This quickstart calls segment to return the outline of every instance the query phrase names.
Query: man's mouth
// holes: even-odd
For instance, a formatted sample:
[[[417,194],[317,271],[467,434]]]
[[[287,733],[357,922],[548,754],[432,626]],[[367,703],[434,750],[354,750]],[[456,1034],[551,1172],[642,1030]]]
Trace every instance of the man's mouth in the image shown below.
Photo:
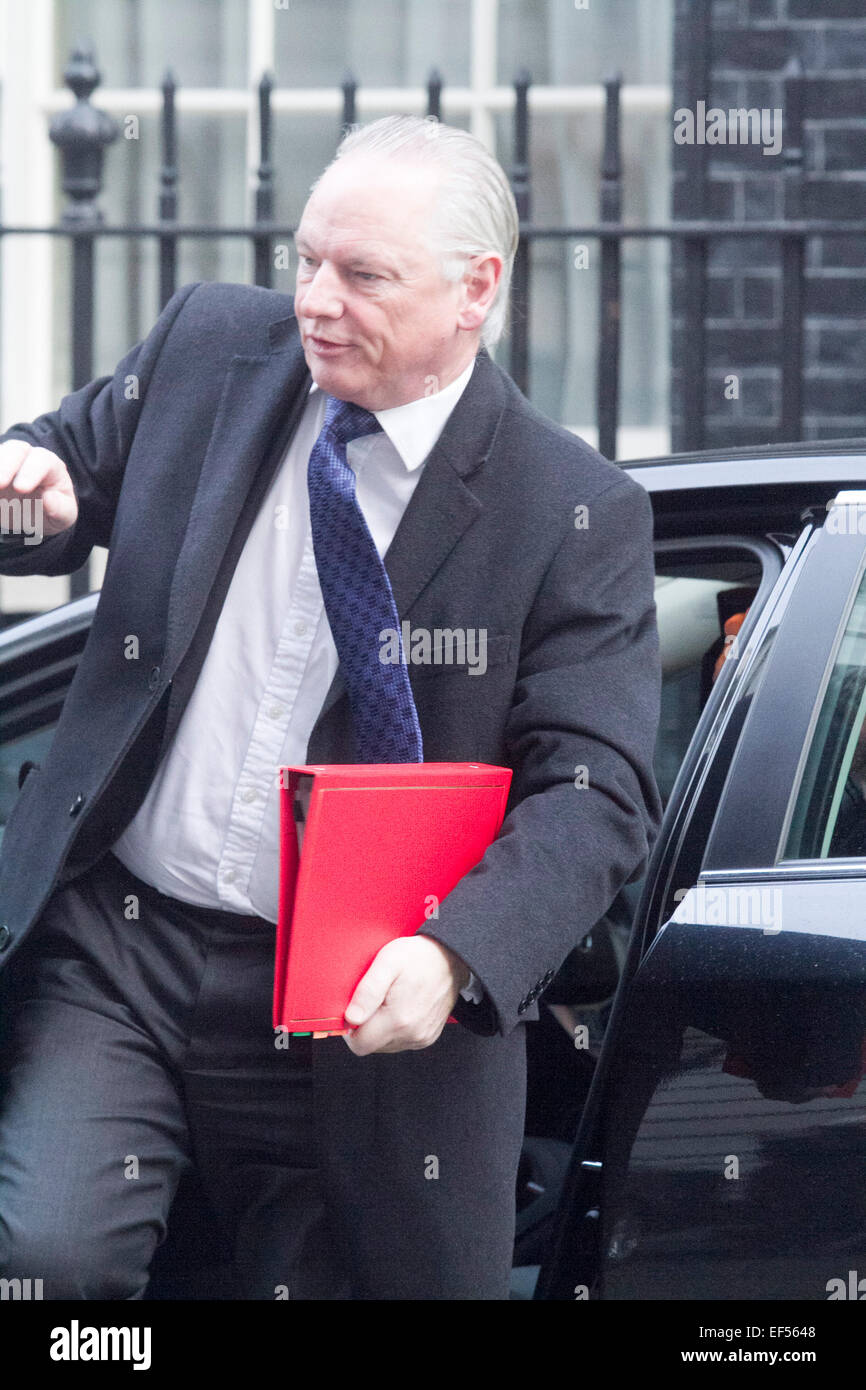
[[[307,343],[315,352],[328,355],[344,350],[352,346],[347,342],[331,340],[313,335],[308,335],[307,339]]]

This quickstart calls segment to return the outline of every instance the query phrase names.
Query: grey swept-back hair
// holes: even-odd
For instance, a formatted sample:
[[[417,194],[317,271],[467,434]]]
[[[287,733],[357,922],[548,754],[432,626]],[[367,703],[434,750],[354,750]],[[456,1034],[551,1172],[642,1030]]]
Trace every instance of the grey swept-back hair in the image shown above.
[[[431,118],[408,115],[383,117],[367,125],[352,127],[339,144],[333,163],[350,155],[373,154],[405,158],[414,165],[427,160],[442,172],[430,232],[431,248],[441,256],[443,274],[453,282],[460,279],[465,269],[465,257],[495,251],[502,257],[503,267],[496,295],[490,306],[481,329],[481,340],[489,350],[497,343],[505,327],[512,267],[518,240],[518,215],[513,195],[501,165],[474,135]]]

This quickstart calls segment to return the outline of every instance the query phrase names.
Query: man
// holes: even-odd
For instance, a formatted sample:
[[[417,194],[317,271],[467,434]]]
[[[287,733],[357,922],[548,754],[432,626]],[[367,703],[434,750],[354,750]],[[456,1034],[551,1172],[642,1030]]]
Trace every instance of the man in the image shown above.
[[[525,1094],[524,1026],[565,955],[644,865],[660,814],[651,764],[660,693],[649,504],[643,490],[573,435],[538,414],[486,352],[501,331],[518,223],[502,169],[470,135],[414,118],[395,116],[352,133],[313,191],[299,224],[296,298],[249,287],[203,284],[183,288],[114,373],[65,398],[58,411],[9,430],[0,449],[0,496],[42,499],[45,537],[38,547],[10,541],[3,572],[70,572],[100,543],[110,554],[92,631],[46,762],[27,776],[0,857],[0,960],[7,958],[6,1095],[0,1115],[0,1273],[43,1277],[46,1297],[140,1298],[180,1175],[193,1161],[236,1249],[237,1297],[500,1298],[507,1294]],[[274,1040],[269,1011],[277,892],[276,770],[282,763],[376,761],[383,745],[413,757],[508,764],[515,770],[508,813],[498,840],[416,933],[383,949],[355,990],[346,1038]],[[486,666],[399,663],[383,679],[380,644],[386,610],[400,627],[484,632]]]

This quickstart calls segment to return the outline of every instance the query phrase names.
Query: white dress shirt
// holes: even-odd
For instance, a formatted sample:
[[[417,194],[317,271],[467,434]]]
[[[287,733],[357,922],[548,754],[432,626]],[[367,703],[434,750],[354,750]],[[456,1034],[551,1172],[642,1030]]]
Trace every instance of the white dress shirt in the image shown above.
[[[278,914],[279,850],[278,767],[304,763],[309,738],[339,663],[320,590],[310,528],[307,476],[309,455],[323,423],[327,396],[313,384],[301,419],[258,512],[241,553],[203,665],[172,742],[135,817],[111,849],[134,874],[167,895],[194,904],[258,916],[276,924]],[[422,473],[424,463],[472,374],[474,359],[457,379],[437,393],[375,414],[383,432],[349,442],[346,460],[357,476],[356,495],[380,557],[385,555]],[[481,997],[473,988],[465,997]]]

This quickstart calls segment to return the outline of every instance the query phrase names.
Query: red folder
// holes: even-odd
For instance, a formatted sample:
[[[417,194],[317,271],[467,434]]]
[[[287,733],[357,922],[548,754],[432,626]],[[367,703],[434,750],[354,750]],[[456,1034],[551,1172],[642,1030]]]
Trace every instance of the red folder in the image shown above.
[[[344,1014],[356,987],[382,946],[396,937],[413,934],[428,920],[435,920],[437,905],[481,858],[503,823],[512,770],[481,763],[415,763],[295,766],[281,769],[281,811],[280,896],[277,926],[273,1026],[294,1034],[347,1032]]]

